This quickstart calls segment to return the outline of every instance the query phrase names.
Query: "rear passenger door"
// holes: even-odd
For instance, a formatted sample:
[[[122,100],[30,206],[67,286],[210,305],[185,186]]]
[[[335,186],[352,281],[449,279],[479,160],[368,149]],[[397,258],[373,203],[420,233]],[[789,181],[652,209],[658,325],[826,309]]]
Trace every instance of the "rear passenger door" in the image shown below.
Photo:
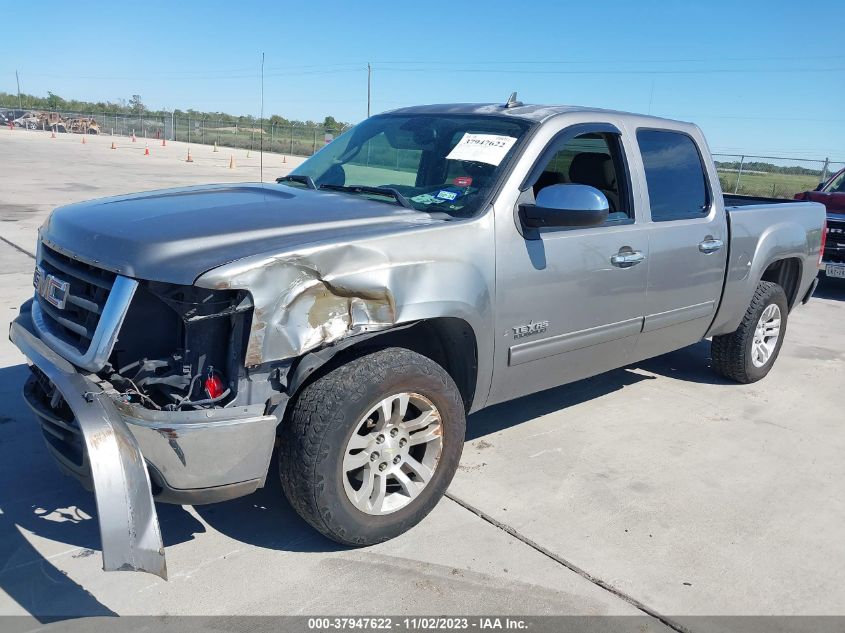
[[[640,128],[636,133],[650,215],[648,277],[643,332],[638,341],[634,355],[639,360],[686,346],[702,339],[714,317],[722,290],[726,263],[728,234],[723,206],[711,190],[699,144],[687,133],[673,130]]]

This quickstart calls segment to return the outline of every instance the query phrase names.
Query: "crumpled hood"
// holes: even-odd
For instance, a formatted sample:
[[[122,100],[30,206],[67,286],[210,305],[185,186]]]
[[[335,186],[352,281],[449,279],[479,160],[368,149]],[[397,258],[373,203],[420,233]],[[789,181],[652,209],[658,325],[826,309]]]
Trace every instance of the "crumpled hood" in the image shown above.
[[[205,271],[247,256],[268,252],[282,252],[305,245],[330,240],[344,241],[441,222],[426,214],[391,204],[345,194],[300,189],[274,184],[245,183],[232,185],[213,185],[164,190],[95,200],[56,208],[41,230],[41,238],[50,246],[86,261],[130,277],[189,285]]]

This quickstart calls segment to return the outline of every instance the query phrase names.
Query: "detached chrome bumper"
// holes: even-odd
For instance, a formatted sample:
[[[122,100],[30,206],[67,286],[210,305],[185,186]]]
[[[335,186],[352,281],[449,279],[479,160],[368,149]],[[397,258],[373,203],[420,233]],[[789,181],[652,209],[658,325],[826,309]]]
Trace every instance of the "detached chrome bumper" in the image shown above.
[[[48,447],[62,470],[95,491],[105,571],[145,571],[166,579],[165,555],[153,498],[160,501],[183,504],[213,503],[248,494],[264,484],[275,440],[277,417],[264,415],[264,404],[194,411],[153,411],[116,399],[40,339],[32,323],[31,304],[27,302],[10,328],[10,338],[38,370],[24,388],[24,397],[40,421]]]
[[[29,304],[25,304],[19,317],[11,324],[10,339],[53,384],[72,411],[84,438],[94,486],[103,552],[103,569],[107,571],[145,571],[166,579],[167,574],[164,550],[158,520],[151,493],[149,476],[138,444],[109,397],[94,383],[79,373],[73,365],[47,347],[32,331]]]

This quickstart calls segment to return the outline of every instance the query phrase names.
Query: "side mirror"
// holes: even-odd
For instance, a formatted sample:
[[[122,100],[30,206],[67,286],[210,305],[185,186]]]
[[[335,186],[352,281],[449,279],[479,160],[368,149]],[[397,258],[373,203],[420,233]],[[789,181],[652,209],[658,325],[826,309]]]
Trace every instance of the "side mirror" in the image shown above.
[[[814,191],[821,191],[823,188],[825,184],[825,182],[819,182]]]
[[[557,226],[558,227],[586,227],[602,225],[606,220],[609,210],[609,204],[604,194],[594,187],[578,184],[554,184],[541,189],[536,198],[536,204],[520,204],[520,214],[523,224],[528,227],[536,228]]]

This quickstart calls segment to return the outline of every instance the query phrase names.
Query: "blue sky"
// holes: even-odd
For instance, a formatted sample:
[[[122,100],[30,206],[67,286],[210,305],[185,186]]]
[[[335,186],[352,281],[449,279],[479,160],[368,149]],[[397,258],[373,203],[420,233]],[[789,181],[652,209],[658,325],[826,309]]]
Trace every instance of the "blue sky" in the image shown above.
[[[464,1],[273,3],[229,2],[133,3],[38,2],[32,20],[15,11],[0,22],[0,91],[15,92],[15,69],[20,71],[22,91],[41,95],[50,90],[66,98],[115,101],[138,92],[149,106],[259,114],[259,56],[265,52],[265,113],[318,121],[329,114],[340,120],[357,122],[366,116],[366,62],[373,64],[373,112],[419,103],[504,100],[512,89],[526,102],[578,104],[642,112],[694,121],[704,129],[714,151],[845,160],[845,5],[834,0],[666,2]]]

